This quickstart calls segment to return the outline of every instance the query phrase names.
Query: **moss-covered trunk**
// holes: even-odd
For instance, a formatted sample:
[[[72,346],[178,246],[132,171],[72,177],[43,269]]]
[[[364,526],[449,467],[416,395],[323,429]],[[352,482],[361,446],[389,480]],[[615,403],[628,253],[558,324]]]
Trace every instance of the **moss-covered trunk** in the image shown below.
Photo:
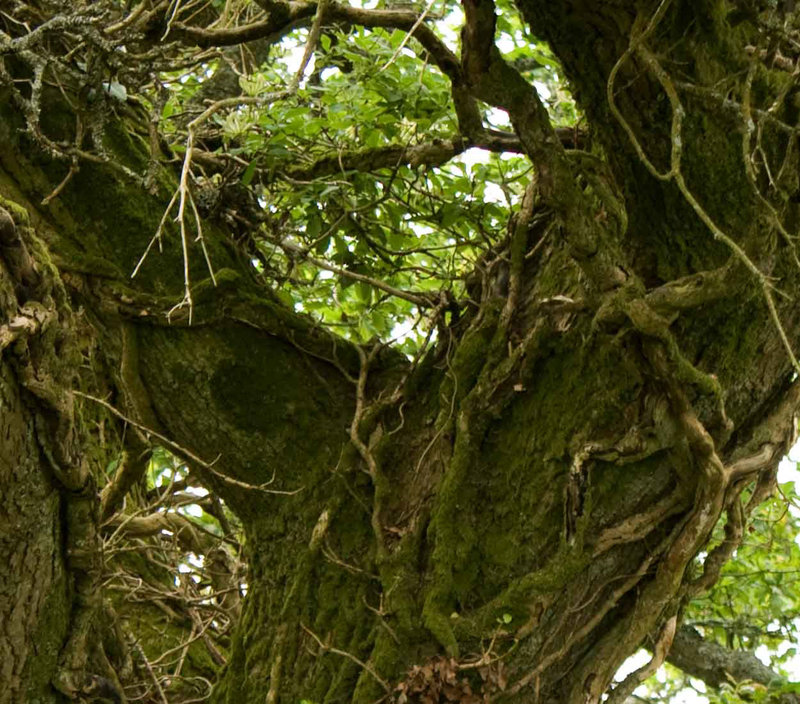
[[[151,196],[109,166],[84,163],[47,207],[40,204],[64,178],[66,165],[46,158],[21,136],[21,119],[0,102],[0,230],[3,260],[0,380],[4,541],[14,581],[3,580],[0,629],[3,680],[12,700],[57,700],[50,681],[74,693],[70,673],[85,670],[86,619],[100,608],[91,558],[99,504],[88,475],[102,476],[109,458],[93,430],[99,404],[70,390],[110,399],[122,415],[169,442],[240,517],[246,529],[249,569],[244,610],[213,699],[225,703],[374,702],[387,695],[459,701],[599,702],[619,664],[642,643],[667,645],[683,604],[712,581],[742,525],[741,491],[750,484],[763,496],[792,432],[791,366],[759,286],[741,256],[731,254],[676,183],[653,178],[605,101],[608,75],[639,29],[630,3],[520,2],[526,17],[560,55],[609,166],[589,154],[563,158],[563,173],[575,177],[570,199],[532,188],[512,229],[510,295],[474,291],[475,301],[418,368],[380,344],[358,348],[317,328],[256,286],[219,231],[206,233],[219,285],[196,281],[192,318],[174,306],[184,292],[180,243],[167,239],[164,255],[151,255],[135,280],[128,278],[159,224],[166,195]],[[741,138],[713,108],[698,99],[683,127],[683,185],[710,219],[788,289],[798,280],[785,244],[771,229],[741,165]],[[654,56],[678,44],[684,78],[710,84],[716,73],[733,71],[721,3],[702,3],[687,22],[688,3],[677,3],[649,39]],[[620,67],[618,104],[658,168],[666,169],[675,146],[668,106],[646,53]],[[133,117],[109,126],[106,146],[119,162],[143,172],[148,164]],[[776,311],[794,349],[800,339],[800,310],[783,302]],[[54,94],[48,134],[68,129],[71,115]],[[44,280],[32,286],[16,256],[23,241]],[[725,512],[732,542],[709,548],[710,532]],[[766,151],[794,150],[779,134],[765,135]],[[492,91],[476,79],[474,89],[489,98]],[[703,565],[694,561],[701,548],[711,552]]]
[[[69,673],[82,668],[85,651],[79,647],[74,659],[69,650],[61,652],[66,643],[80,644],[85,637],[87,609],[96,596],[97,555],[95,536],[93,481],[67,389],[76,386],[81,358],[77,319],[72,312],[57,271],[52,267],[46,247],[30,225],[28,213],[15,202],[0,197],[0,422],[0,556],[3,566],[0,594],[0,702],[50,702],[63,700],[52,685],[70,686]]]
[[[0,365],[0,496],[0,559],[3,565],[0,593],[0,679],[3,683],[0,701],[7,703],[30,700],[52,701],[50,684],[63,640],[67,636],[70,612],[64,557],[60,549],[63,536],[60,517],[62,502],[36,435],[33,431],[35,412],[28,404],[30,400],[17,376],[18,367],[13,363],[3,338],[3,359]],[[4,313],[16,315],[13,287],[3,285]]]

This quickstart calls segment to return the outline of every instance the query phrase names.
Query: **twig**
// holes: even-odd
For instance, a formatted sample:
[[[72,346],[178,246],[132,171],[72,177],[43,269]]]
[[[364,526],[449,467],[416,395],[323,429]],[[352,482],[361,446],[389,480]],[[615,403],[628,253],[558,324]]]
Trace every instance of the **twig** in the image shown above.
[[[167,312],[167,317],[187,305],[190,312],[188,318],[191,326],[193,314],[193,303],[190,278],[188,234],[185,221],[187,202],[192,212],[197,232],[195,241],[200,243],[212,281],[216,286],[216,279],[203,238],[201,220],[189,186],[192,170],[196,132],[197,128],[220,110],[229,107],[237,107],[245,105],[261,105],[285,98],[296,91],[291,89],[260,96],[240,96],[222,99],[215,102],[199,115],[188,123],[184,157],[178,186],[169,203],[154,235],[130,277],[135,277],[156,241],[161,245],[161,238],[165,222],[176,202],[178,203],[178,212],[175,219],[179,226],[183,258],[184,298]]]
[[[676,631],[677,617],[673,615],[667,621],[662,628],[655,645],[650,661],[630,674],[618,685],[614,689],[606,700],[607,704],[622,704],[638,685],[653,674],[663,663],[669,651]]]
[[[320,268],[337,274],[341,276],[365,283],[384,291],[389,294],[408,301],[420,307],[431,307],[432,301],[425,296],[398,289],[384,282],[362,274],[331,264],[319,259],[305,255],[304,260]],[[288,252],[305,254],[305,250],[298,245],[288,240],[283,240],[280,244],[281,248]]]
[[[254,485],[231,478],[215,469],[212,465],[203,460],[186,448],[171,440],[162,434],[127,417],[106,401],[91,395],[78,391],[72,390],[74,395],[90,400],[102,406],[122,420],[145,433],[156,438],[177,453],[186,457],[224,482],[237,487],[245,489],[261,491],[268,494],[293,496],[302,491],[303,487],[290,491],[266,489],[272,481],[259,485]]]
[[[378,73],[381,73],[391,66],[405,47],[417,29],[425,20],[436,1],[437,0],[429,0],[427,5],[411,27],[407,32],[401,43],[387,62],[379,69]]]
[[[150,675],[163,704],[169,704],[165,694],[162,688],[158,677],[154,671],[144,651],[137,642],[134,646],[143,660]]]
[[[41,205],[46,206],[55,198],[59,195],[71,180],[73,176],[77,173],[79,169],[77,158],[74,154],[73,159],[68,172],[64,178],[49,195],[42,199]]]
[[[322,650],[339,655],[351,660],[363,669],[375,679],[388,694],[392,692],[388,683],[383,679],[366,663],[365,663],[352,654],[334,647],[327,645],[312,631],[300,622],[301,628],[316,641]]]
[[[299,66],[290,84],[290,89],[293,93],[298,90],[299,86],[309,62],[317,46],[321,32],[322,25],[330,0],[318,0],[317,8],[313,23],[308,35],[304,50],[304,53]]]

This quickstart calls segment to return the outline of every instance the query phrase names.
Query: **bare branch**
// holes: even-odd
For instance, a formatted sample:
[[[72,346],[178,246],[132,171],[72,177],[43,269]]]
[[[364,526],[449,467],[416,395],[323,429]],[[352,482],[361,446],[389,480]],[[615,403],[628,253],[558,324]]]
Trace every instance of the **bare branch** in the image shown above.
[[[114,415],[146,434],[156,438],[163,443],[167,448],[197,464],[201,468],[209,472],[215,477],[231,485],[245,489],[261,491],[268,494],[287,495],[296,495],[302,488],[292,491],[273,490],[266,488],[272,481],[259,485],[255,485],[237,480],[224,474],[186,448],[174,442],[162,434],[127,417],[105,400],[77,391],[72,391],[74,395],[87,399],[104,407]]]

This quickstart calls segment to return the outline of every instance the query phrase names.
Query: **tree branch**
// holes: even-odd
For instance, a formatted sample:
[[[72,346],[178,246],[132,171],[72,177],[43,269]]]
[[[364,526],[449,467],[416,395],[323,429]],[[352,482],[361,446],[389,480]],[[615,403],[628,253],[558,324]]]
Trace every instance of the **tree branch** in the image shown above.
[[[714,688],[733,682],[751,681],[766,686],[784,682],[783,677],[765,665],[752,652],[730,650],[719,645],[705,640],[694,628],[684,625],[677,630],[666,661],[693,677],[697,678]],[[792,693],[775,700],[785,704],[800,702],[800,696]]]
[[[365,172],[383,168],[394,168],[404,163],[413,168],[420,166],[439,166],[471,148],[475,147],[498,153],[507,152],[522,153],[522,147],[515,135],[499,136],[484,135],[484,139],[474,141],[460,137],[432,141],[412,146],[392,145],[363,149],[322,157],[309,166],[294,166],[284,173],[294,180],[309,180],[348,171],[358,171]]]
[[[210,29],[178,23],[174,24],[170,35],[191,41],[203,48],[226,46],[262,39],[276,41],[295,29],[311,25],[317,10],[317,2],[282,2],[275,4],[268,19],[264,21],[227,29]],[[419,13],[409,10],[376,10],[350,7],[332,1],[324,15],[324,21],[354,24],[369,28],[380,28],[404,30],[411,33],[428,52],[439,68],[452,79],[460,77],[460,65],[457,57],[434,32],[431,28],[424,24],[417,24]]]
[[[483,123],[476,101],[464,84],[459,59],[424,21],[421,15],[415,11],[398,9],[378,10],[353,7],[332,2],[324,10],[323,21],[371,28],[395,29],[405,31],[419,42],[439,69],[452,81],[453,101],[462,134],[474,138],[484,133]],[[270,7],[268,20],[238,27],[223,29],[209,29],[177,23],[172,26],[171,35],[194,43],[203,48],[235,45],[258,40],[274,43],[294,30],[311,24],[318,8],[317,3],[305,2],[261,3]]]

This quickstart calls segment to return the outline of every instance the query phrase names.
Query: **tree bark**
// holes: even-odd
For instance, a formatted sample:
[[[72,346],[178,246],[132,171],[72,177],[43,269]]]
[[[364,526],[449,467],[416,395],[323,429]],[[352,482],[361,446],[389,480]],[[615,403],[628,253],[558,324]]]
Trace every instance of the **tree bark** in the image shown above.
[[[781,681],[781,677],[765,665],[750,652],[729,650],[714,643],[705,642],[695,629],[683,626],[676,634],[669,657],[669,662],[692,676],[700,679],[708,685],[717,688],[721,685],[747,681],[767,686]],[[786,701],[797,701],[797,695],[786,696]]]
[[[205,234],[218,284],[198,275],[191,312],[178,305],[185,285],[180,243],[173,236],[129,279],[161,220],[168,187],[152,197],[109,164],[84,163],[47,207],[40,204],[65,177],[66,164],[45,157],[22,134],[22,120],[0,96],[0,188],[8,215],[2,250],[2,484],[7,556],[13,578],[4,583],[0,643],[6,701],[56,701],[78,693],[91,660],[89,619],[99,613],[95,534],[100,504],[91,482],[112,454],[91,430],[103,397],[150,438],[163,438],[238,515],[246,531],[249,588],[228,661],[212,697],[215,702],[373,702],[387,695],[427,701],[599,702],[619,665],[649,637],[658,659],[669,646],[682,605],[715,579],[715,570],[734,548],[746,513],[739,494],[751,482],[762,499],[791,437],[798,391],[786,351],[748,264],[729,251],[673,180],[662,182],[650,174],[605,100],[609,76],[640,26],[630,2],[529,2],[519,4],[531,27],[548,39],[561,60],[610,168],[588,155],[569,157],[536,123],[541,117],[531,95],[512,95],[504,104],[539,172],[513,227],[509,295],[486,291],[418,367],[381,344],[360,348],[319,329],[258,286],[218,229]],[[682,170],[700,209],[763,270],[791,291],[798,281],[787,246],[769,227],[741,164],[741,137],[712,105],[687,98]],[[703,83],[743,68],[728,55],[723,3],[676,3],[648,40],[651,55],[673,54],[688,81]],[[667,171],[674,134],[658,77],[642,52],[620,68],[618,104],[653,162]],[[466,86],[491,103],[504,66],[481,46],[494,13],[476,2],[468,10]],[[131,170],[147,170],[139,115],[109,123],[106,149]],[[47,134],[68,133],[73,115],[55,92],[48,93]],[[800,341],[800,308],[779,301],[778,314],[790,345]],[[723,513],[728,517],[725,541],[709,548],[710,533]],[[41,281],[32,286],[20,249],[25,246]],[[786,142],[781,133],[764,137],[773,152]],[[192,249],[191,272],[204,272],[204,259]],[[699,550],[710,550],[704,566],[694,561]],[[624,699],[630,680],[612,695]]]

